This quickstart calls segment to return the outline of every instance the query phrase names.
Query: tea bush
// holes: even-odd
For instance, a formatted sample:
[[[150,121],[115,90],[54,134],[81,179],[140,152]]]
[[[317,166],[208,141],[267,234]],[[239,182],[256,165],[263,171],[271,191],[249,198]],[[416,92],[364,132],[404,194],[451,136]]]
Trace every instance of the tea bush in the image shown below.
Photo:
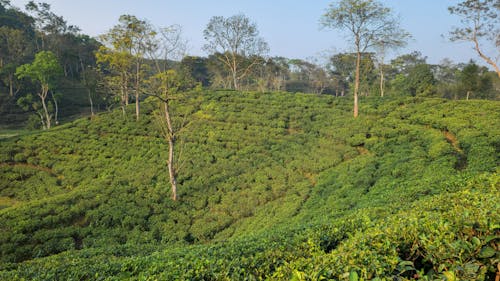
[[[93,119],[81,119],[48,131],[0,139],[0,280],[276,280],[364,279],[397,280],[449,278],[460,280],[490,280],[498,262],[499,224],[498,170],[500,153],[500,105],[494,101],[456,101],[420,98],[362,98],[361,117],[351,118],[351,101],[343,98],[302,94],[221,91],[189,93],[172,104],[175,125],[182,128],[176,149],[180,201],[171,202],[166,163],[168,147],[157,126],[158,103],[150,98],[142,104],[143,117],[138,122],[119,111],[99,114]]]

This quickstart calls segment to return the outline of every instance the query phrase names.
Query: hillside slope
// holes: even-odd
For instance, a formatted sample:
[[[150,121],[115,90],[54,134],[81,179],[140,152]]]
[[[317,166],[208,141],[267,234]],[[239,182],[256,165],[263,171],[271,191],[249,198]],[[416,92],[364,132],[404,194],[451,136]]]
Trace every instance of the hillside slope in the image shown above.
[[[471,280],[492,277],[500,257],[498,252],[500,224],[498,169],[500,156],[500,103],[488,101],[448,101],[437,99],[366,99],[362,101],[362,116],[356,120],[351,117],[351,100],[333,97],[282,93],[243,93],[229,92],[191,93],[173,105],[176,124],[186,123],[179,138],[179,202],[170,201],[166,164],[168,146],[159,133],[154,111],[159,107],[152,101],[144,102],[142,119],[138,122],[122,116],[120,111],[100,115],[94,120],[82,119],[50,131],[1,140],[0,167],[0,279],[26,278],[43,280],[92,279],[229,280],[278,279],[315,280],[319,278],[349,279],[358,275],[365,279],[390,278],[410,279],[425,275],[431,278],[448,274]]]

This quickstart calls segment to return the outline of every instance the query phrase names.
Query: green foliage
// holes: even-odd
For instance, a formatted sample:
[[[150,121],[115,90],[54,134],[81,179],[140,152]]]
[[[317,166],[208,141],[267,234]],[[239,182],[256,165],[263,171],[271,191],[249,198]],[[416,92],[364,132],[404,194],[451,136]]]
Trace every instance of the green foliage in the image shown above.
[[[124,280],[319,280],[323,279],[346,280],[408,280],[412,279],[433,280],[450,276],[466,280],[489,280],[500,258],[498,254],[500,212],[498,204],[499,131],[500,110],[498,103],[490,101],[451,101],[422,98],[365,98],[362,102],[363,117],[352,119],[350,101],[340,98],[300,94],[221,91],[186,93],[171,101],[175,125],[186,124],[177,138],[179,201],[170,201],[166,163],[168,148],[153,117],[161,105],[152,98],[143,102],[144,119],[137,121],[116,111],[73,122],[48,131],[0,139],[0,279],[4,280]]]
[[[26,64],[19,67],[16,71],[16,75],[20,78],[28,78],[34,81],[39,82],[42,86],[47,84],[47,87],[51,86],[62,73],[63,72],[62,68],[59,63],[56,56],[50,51],[41,51],[35,55],[34,61],[30,64]]]
[[[432,96],[434,91],[433,88],[436,82],[429,65],[425,64],[419,64],[410,70],[408,77],[404,81],[404,85],[403,90],[404,89],[412,96]]]

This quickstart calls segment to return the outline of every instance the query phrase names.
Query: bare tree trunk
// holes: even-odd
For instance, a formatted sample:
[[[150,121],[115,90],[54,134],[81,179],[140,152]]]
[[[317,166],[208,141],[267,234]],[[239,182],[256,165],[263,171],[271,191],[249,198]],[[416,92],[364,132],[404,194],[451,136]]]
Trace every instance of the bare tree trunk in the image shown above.
[[[359,114],[358,103],[358,95],[360,80],[360,71],[361,57],[361,53],[358,49],[357,54],[356,65],[355,78],[354,97],[354,105],[353,114],[354,118],[357,118]]]
[[[129,103],[128,86],[128,78],[126,73],[122,73],[122,99],[126,107]]]
[[[168,104],[168,100],[164,102],[165,118],[167,125],[168,130],[167,135],[169,146],[169,153],[167,165],[168,166],[169,176],[171,186],[172,194],[172,200],[178,200],[176,174],[174,166],[174,154],[175,136],[170,115]]]
[[[126,113],[125,109],[126,107],[126,97],[125,99],[126,94],[125,91],[126,91],[124,86],[122,84],[120,87],[121,92],[120,103],[122,109],[122,113],[124,117]]]
[[[135,96],[136,102],[135,100],[136,114],[136,121],[139,121],[140,117],[139,118],[140,114],[140,108],[139,93],[137,90]]]
[[[89,89],[87,89],[88,93],[89,103],[90,103],[91,117],[92,119],[95,115],[93,105],[93,98],[92,100],[91,90]]]
[[[467,91],[466,96],[466,100],[469,100],[469,98],[471,91]]]
[[[139,121],[140,117],[140,103],[139,99],[140,85],[140,63],[137,63],[136,66],[136,75],[135,92],[136,116],[136,121]]]
[[[38,111],[37,112],[38,116],[39,114],[41,124],[43,129],[46,129],[45,121],[44,121],[45,119],[43,115],[43,114]]]
[[[9,82],[9,96],[12,97],[14,96],[13,87],[13,79],[12,74],[9,74],[9,78],[8,76]]]
[[[379,66],[380,70],[380,91],[381,97],[384,97],[384,83],[385,81],[383,68],[383,64],[382,64]]]
[[[238,70],[235,55],[234,57],[234,53],[232,59],[232,73],[234,89],[237,90],[239,90],[238,76],[237,73]]]
[[[55,108],[55,124],[58,125],[59,125],[58,116],[58,105],[57,101],[54,96],[52,92],[51,95],[51,96],[53,100]]]
[[[172,138],[170,139],[169,140],[169,152],[168,167],[170,180],[172,192],[172,200],[176,201],[178,200],[177,189],[177,184],[175,170],[173,166],[174,156],[174,139]]]
[[[44,111],[45,123],[45,129],[50,129],[51,125],[51,117],[48,111],[48,109],[46,103],[46,98],[48,94],[48,86],[46,85],[42,85],[42,91],[39,95],[40,99],[41,97],[42,106]]]
[[[232,71],[233,85],[235,90],[238,90],[239,88],[237,77],[236,71],[234,70]]]

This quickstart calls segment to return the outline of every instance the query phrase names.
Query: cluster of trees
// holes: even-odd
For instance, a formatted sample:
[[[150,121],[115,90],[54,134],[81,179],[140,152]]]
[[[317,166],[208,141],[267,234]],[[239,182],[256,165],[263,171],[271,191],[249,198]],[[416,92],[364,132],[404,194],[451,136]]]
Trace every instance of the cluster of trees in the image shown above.
[[[94,52],[99,44],[95,39],[80,33],[78,28],[67,23],[62,17],[55,14],[50,10],[50,5],[43,3],[29,2],[26,6],[26,12],[22,12],[17,8],[10,5],[8,1],[0,1],[0,103],[2,107],[2,113],[9,110],[17,104],[23,108],[35,112],[39,117],[37,123],[45,128],[50,128],[54,121],[57,123],[58,101],[70,102],[71,91],[75,86],[70,82],[79,81],[86,68],[95,64]]]
[[[322,64],[314,59],[306,60],[267,56],[269,48],[264,39],[260,37],[257,25],[243,14],[225,18],[218,16],[211,18],[204,31],[206,57],[188,56],[181,26],[155,27],[145,20],[131,15],[122,15],[117,25],[98,38],[91,38],[51,11],[49,4],[31,1],[26,6],[26,13],[10,5],[8,0],[0,1],[0,88],[3,107],[16,103],[26,110],[36,112],[41,125],[46,128],[57,122],[58,105],[69,103],[76,89],[84,90],[92,116],[96,107],[109,107],[118,104],[124,109],[132,100],[136,103],[136,118],[139,119],[140,110],[139,101],[149,94],[165,99],[165,88],[189,89],[197,85],[219,89],[304,92],[342,96],[352,93],[356,104],[359,95],[420,95],[460,99],[471,98],[497,99],[499,95],[499,70],[493,55],[486,54],[490,43],[499,48],[497,17],[499,6],[495,1],[468,0],[449,8],[451,13],[461,17],[463,26],[450,32],[450,40],[467,40],[473,42],[480,57],[495,70],[497,74],[471,61],[467,64],[454,64],[447,59],[437,65],[430,65],[419,52],[402,55],[386,63],[385,58],[389,52],[405,46],[411,35],[400,27],[399,22],[390,9],[373,0],[343,0],[332,3],[321,18],[321,25],[326,28],[345,30],[351,40],[353,52],[331,54]],[[160,88],[158,83],[174,83]],[[51,65],[51,69],[40,69]]]
[[[53,124],[58,124],[59,108],[66,107],[76,93],[84,91],[93,117],[95,105],[110,107],[119,104],[125,117],[128,104],[135,103],[135,120],[140,121],[140,104],[147,96],[155,97],[161,104],[161,127],[169,147],[167,163],[173,200],[177,199],[175,144],[180,128],[172,122],[171,101],[189,90],[199,87],[241,90],[309,92],[339,96],[350,94],[354,97],[354,117],[358,116],[358,96],[385,95],[437,96],[449,98],[498,98],[498,78],[486,68],[471,62],[464,65],[453,65],[449,60],[440,65],[429,65],[419,52],[399,56],[387,64],[384,59],[388,51],[404,47],[411,34],[403,30],[389,8],[374,0],[343,0],[332,3],[320,20],[323,27],[347,31],[354,51],[331,55],[323,65],[311,61],[267,56],[269,45],[261,38],[256,24],[243,14],[227,17],[215,16],[210,19],[203,33],[207,43],[204,47],[209,57],[187,56],[181,26],[157,27],[132,15],[122,15],[116,25],[97,39],[81,34],[79,29],[52,12],[49,4],[30,1],[26,6],[26,13],[10,5],[9,0],[2,0],[0,4],[0,91],[8,93],[0,101],[2,105],[18,104],[25,111],[34,112],[40,127],[50,129]],[[496,1],[467,0],[450,9],[451,13],[459,15],[463,18],[464,28],[458,28],[451,33],[451,40],[472,40],[480,57],[500,74],[495,61],[486,55],[481,46],[485,40],[499,46],[496,14],[500,6]]]

